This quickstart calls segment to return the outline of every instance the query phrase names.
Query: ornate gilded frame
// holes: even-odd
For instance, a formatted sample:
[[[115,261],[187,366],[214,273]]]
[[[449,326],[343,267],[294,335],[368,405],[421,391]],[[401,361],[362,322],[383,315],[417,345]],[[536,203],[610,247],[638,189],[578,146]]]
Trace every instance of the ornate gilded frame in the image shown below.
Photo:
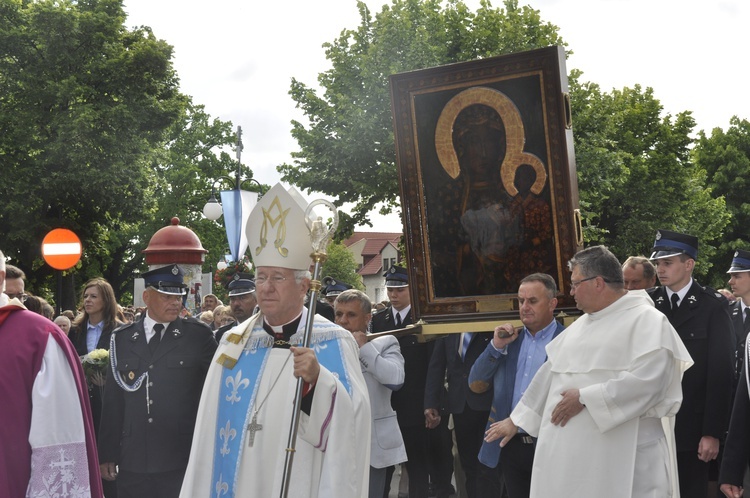
[[[395,139],[413,312],[416,319],[432,322],[490,320],[503,317],[517,318],[517,281],[530,272],[541,271],[551,274],[559,285],[559,307],[573,309],[567,262],[582,245],[576,174],[564,49],[557,46],[532,51],[392,75],[390,79]]]

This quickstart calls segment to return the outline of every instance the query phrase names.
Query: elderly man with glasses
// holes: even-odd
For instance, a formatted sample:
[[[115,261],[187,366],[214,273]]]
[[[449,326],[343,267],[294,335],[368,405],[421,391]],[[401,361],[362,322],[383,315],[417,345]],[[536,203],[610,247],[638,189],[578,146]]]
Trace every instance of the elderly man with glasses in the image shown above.
[[[145,289],[142,296],[147,308],[142,319],[114,331],[110,343],[111,377],[106,383],[102,418],[98,440],[102,479],[117,481],[118,498],[174,498],[178,496],[187,464],[201,392],[209,365],[217,346],[211,330],[204,324],[193,318],[181,318],[180,314],[187,291],[182,270],[176,263],[143,273]]]
[[[672,431],[662,418],[675,416],[682,402],[681,376],[693,362],[684,345],[664,315],[655,309],[646,292],[624,290],[621,264],[605,246],[595,246],[580,251],[568,262],[571,273],[571,292],[579,309],[585,313],[547,346],[548,360],[540,368],[509,418],[491,426],[487,432],[487,440],[500,439],[503,447],[515,436],[518,426],[538,439],[532,470],[530,497],[573,496],[580,498],[596,498],[604,496],[616,498],[670,496],[675,481],[672,451],[669,444]]]
[[[303,303],[311,284],[310,266],[313,249],[306,212],[307,204],[295,190],[287,191],[280,183],[265,194],[249,215],[248,240],[256,270],[255,291],[260,312],[225,334],[217,351],[206,380],[185,482],[180,495],[184,498],[215,496],[230,497],[279,497],[284,482],[291,498],[363,498],[367,496],[370,448],[370,407],[366,384],[360,366],[358,345],[349,332],[318,315],[313,316],[309,347],[303,347],[302,342],[309,314]],[[300,415],[292,469],[286,482],[284,472],[299,378],[303,380],[299,402]]]

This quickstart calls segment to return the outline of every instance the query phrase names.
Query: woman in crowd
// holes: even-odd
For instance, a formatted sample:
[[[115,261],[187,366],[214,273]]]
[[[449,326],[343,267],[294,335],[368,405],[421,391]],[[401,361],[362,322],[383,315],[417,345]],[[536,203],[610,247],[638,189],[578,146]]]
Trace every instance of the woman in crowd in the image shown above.
[[[83,356],[96,349],[108,350],[112,333],[121,323],[117,318],[118,306],[112,286],[104,278],[94,278],[84,285],[81,297],[83,312],[78,315],[73,323],[69,336],[75,347],[78,354]],[[89,377],[89,394],[95,430],[98,435],[101,418],[103,395],[103,388],[106,382],[106,374]],[[103,481],[104,487],[105,498],[116,498],[116,487],[114,481]]]

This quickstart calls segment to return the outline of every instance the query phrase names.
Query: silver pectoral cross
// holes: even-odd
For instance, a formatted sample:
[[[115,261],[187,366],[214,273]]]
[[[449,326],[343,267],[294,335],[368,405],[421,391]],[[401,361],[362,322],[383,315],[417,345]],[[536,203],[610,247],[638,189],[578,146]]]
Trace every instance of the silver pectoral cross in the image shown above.
[[[249,446],[251,447],[253,446],[256,432],[262,430],[262,425],[257,423],[257,413],[254,413],[251,422],[247,427],[248,435],[249,435],[248,440]]]

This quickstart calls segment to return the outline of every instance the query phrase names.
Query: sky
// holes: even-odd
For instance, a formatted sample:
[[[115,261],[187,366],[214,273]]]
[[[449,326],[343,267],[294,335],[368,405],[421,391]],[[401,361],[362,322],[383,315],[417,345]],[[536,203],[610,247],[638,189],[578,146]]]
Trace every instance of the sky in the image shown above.
[[[322,44],[334,41],[344,29],[355,29],[361,24],[355,0],[286,0],[266,1],[228,0],[124,0],[127,27],[150,26],[156,36],[174,46],[174,65],[179,76],[182,93],[189,95],[211,116],[243,127],[242,161],[261,183],[272,185],[281,180],[275,165],[292,162],[290,154],[299,148],[291,135],[291,120],[306,121],[288,93],[292,77],[315,88],[318,74],[330,68]],[[727,129],[732,116],[750,120],[746,29],[750,18],[750,1],[734,0],[519,0],[519,4],[539,10],[542,20],[554,24],[572,52],[566,68],[583,70],[582,81],[595,82],[605,91],[638,85],[652,87],[665,115],[691,110],[698,130]],[[372,213],[373,228],[363,227],[368,231],[401,231],[400,219],[396,214],[385,217]],[[378,12],[391,0],[365,0],[372,13]],[[464,0],[475,12],[480,0]],[[503,7],[501,0],[492,0],[492,6]],[[311,199],[322,195],[311,193]]]

